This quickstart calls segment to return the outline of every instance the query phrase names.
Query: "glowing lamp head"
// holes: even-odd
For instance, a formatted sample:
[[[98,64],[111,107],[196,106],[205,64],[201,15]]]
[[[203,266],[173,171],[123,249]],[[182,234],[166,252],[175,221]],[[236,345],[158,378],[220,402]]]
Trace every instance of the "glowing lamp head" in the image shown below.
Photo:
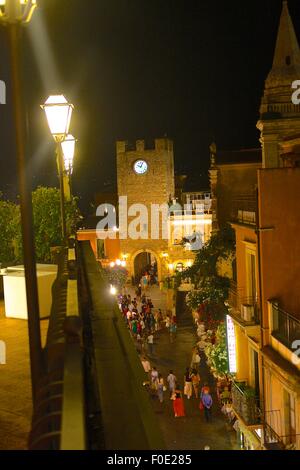
[[[122,262],[121,260],[121,265],[122,267],[126,267],[126,262],[124,259]]]
[[[110,262],[110,266],[111,268],[115,267],[115,262]]]
[[[65,166],[65,170],[71,173],[72,173],[73,167],[73,162],[75,151],[75,145],[76,141],[74,137],[70,134],[68,134],[63,142],[61,143],[63,154]]]
[[[31,20],[34,10],[37,6],[37,0],[0,0],[0,20],[2,23],[6,23],[10,24],[15,23],[27,23]]]
[[[111,296],[112,295],[116,295],[117,294],[117,290],[116,287],[115,287],[112,285],[111,284],[110,291]]]
[[[72,113],[74,106],[67,101],[64,95],[51,95],[41,107],[44,109],[51,134],[56,142],[61,142],[65,140],[68,133],[71,119]]]
[[[119,266],[121,265],[121,260],[117,259],[116,261],[116,265]]]
[[[173,270],[174,266],[171,262],[169,265],[168,263],[169,270]]]

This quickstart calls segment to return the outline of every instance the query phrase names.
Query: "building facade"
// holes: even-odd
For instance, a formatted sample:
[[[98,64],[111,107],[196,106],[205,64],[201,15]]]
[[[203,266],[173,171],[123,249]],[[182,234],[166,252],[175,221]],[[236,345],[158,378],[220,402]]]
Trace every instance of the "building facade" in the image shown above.
[[[299,207],[300,169],[299,137],[300,111],[299,106],[292,103],[292,82],[300,78],[300,51],[287,3],[283,1],[283,5],[272,68],[266,80],[260,111],[260,117],[257,126],[261,133],[262,155],[262,164],[256,175],[257,186],[256,197],[251,206],[242,201],[237,203],[232,225],[236,233],[236,255],[237,269],[236,282],[232,282],[232,287],[229,298],[230,315],[234,324],[236,356],[236,380],[233,386],[233,407],[239,422],[240,430],[247,440],[249,449],[300,449],[300,299],[299,295],[300,263],[300,246],[298,234],[300,229]]]

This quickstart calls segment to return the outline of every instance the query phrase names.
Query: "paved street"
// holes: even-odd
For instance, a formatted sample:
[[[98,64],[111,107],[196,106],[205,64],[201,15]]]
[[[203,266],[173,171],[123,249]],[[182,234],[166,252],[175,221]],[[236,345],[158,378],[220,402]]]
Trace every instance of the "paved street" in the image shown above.
[[[236,448],[236,434],[228,424],[220,411],[215,393],[212,394],[214,402],[212,423],[205,423],[204,413],[199,410],[199,402],[194,396],[190,400],[184,399],[186,418],[174,418],[173,404],[169,397],[169,392],[164,392],[164,402],[162,406],[155,397],[153,401],[153,405],[166,442],[169,449],[192,450],[203,449],[206,444],[213,450],[231,450]],[[156,366],[159,372],[166,378],[171,368],[173,370],[183,390],[183,378],[186,367],[190,365],[192,348],[195,344],[197,339],[191,315],[186,312],[177,312],[178,329],[176,338],[172,343],[168,333],[165,329],[155,335],[155,341],[154,354],[150,359],[151,364]],[[200,369],[201,383],[208,382],[214,392],[214,380],[206,365],[204,357],[202,358]],[[161,294],[157,288],[152,288],[149,293],[155,307],[164,307],[164,294]]]
[[[0,300],[0,340],[5,340],[7,356],[5,365],[0,365],[0,450],[23,450],[27,448],[28,433],[30,429],[32,409],[31,398],[31,388],[29,362],[28,327],[26,320],[18,320],[6,318],[4,312],[4,302]],[[42,337],[44,343],[48,321],[43,320],[41,323]]]

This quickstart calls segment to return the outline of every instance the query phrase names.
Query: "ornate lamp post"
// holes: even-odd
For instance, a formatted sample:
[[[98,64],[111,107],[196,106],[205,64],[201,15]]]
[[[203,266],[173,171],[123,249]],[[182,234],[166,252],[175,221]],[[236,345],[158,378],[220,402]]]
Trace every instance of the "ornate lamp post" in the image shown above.
[[[61,218],[62,222],[62,232],[63,242],[66,243],[66,224],[64,200],[65,200],[64,187],[64,156],[62,144],[66,139],[69,129],[72,113],[74,106],[65,99],[64,95],[51,95],[41,107],[44,109],[50,130],[51,133],[56,143],[57,153],[57,158],[59,171],[60,187]],[[68,142],[65,147],[68,154],[70,156],[72,147],[71,142]]]
[[[34,241],[31,190],[31,184],[28,173],[26,170],[25,141],[22,96],[21,87],[20,44],[21,26],[25,23],[29,22],[36,6],[36,0],[0,0],[0,23],[7,26],[10,39],[11,59],[11,72],[14,112],[16,147],[20,198],[20,204],[22,223],[22,230],[25,274],[27,302],[30,357],[33,405],[35,406],[38,382],[43,373],[43,364],[41,342],[39,308]]]

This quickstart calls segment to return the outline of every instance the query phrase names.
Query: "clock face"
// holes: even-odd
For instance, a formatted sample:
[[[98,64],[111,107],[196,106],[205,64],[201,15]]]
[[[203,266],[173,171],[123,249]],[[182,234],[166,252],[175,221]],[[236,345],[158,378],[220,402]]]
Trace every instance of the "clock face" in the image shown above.
[[[143,160],[137,160],[134,164],[134,171],[138,174],[145,174],[147,172],[148,168],[148,164]]]

